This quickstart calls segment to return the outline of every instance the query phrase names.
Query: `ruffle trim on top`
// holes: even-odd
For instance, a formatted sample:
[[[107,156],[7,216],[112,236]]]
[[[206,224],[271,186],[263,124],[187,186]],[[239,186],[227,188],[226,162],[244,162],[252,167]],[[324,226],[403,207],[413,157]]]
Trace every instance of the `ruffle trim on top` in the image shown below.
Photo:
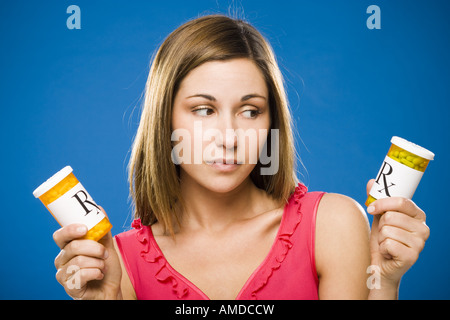
[[[172,289],[178,298],[181,299],[188,294],[189,290],[189,286],[182,281],[180,281],[176,275],[174,275],[168,266],[168,263],[161,252],[155,247],[151,248],[151,244],[148,238],[148,232],[142,224],[140,219],[135,219],[131,226],[137,230],[136,235],[137,240],[143,245],[140,255],[146,262],[152,263],[156,263],[159,267],[156,272],[155,277],[159,282],[165,283],[169,283],[172,285]]]
[[[250,286],[253,287],[251,294],[251,299],[256,300],[258,292],[267,284],[274,271],[279,269],[293,245],[290,239],[293,234],[302,220],[301,205],[300,200],[307,192],[307,187],[299,183],[292,195],[294,202],[297,207],[296,215],[287,213],[282,218],[289,221],[283,221],[274,244],[266,260],[256,272],[256,277],[250,281]],[[174,274],[169,266],[167,261],[160,250],[153,245],[152,249],[149,237],[150,230],[146,230],[147,227],[143,226],[140,219],[135,219],[132,224],[132,227],[137,230],[136,235],[137,240],[142,244],[142,249],[140,255],[144,260],[150,263],[155,263],[159,266],[154,277],[161,283],[170,283],[174,292],[180,300],[187,295],[190,287],[175,274]]]
[[[280,228],[275,245],[276,247],[272,248],[274,253],[267,258],[271,259],[265,263],[259,271],[258,281],[252,285],[251,298],[253,300],[257,300],[257,294],[268,282],[274,271],[280,268],[281,264],[285,259],[289,251],[293,246],[292,242],[289,240],[294,233],[302,219],[301,206],[300,200],[307,192],[307,187],[300,183],[299,182],[292,196],[297,208],[296,215],[293,214],[282,217],[288,221],[282,221],[283,225]]]

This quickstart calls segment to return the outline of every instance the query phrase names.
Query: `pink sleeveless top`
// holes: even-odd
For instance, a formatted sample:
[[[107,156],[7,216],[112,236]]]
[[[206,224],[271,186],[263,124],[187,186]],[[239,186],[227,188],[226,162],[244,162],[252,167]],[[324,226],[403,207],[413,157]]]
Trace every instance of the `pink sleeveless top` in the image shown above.
[[[323,192],[307,192],[307,188],[299,183],[285,207],[277,235],[273,244],[267,256],[244,284],[236,299],[251,300],[249,299],[268,300],[318,299],[318,279],[315,267],[314,247],[316,211]],[[209,299],[202,291],[172,267],[165,258],[152,233],[151,227],[142,225],[138,218],[131,224],[134,229],[122,233],[115,236],[122,258],[138,299],[179,299],[194,300]]]

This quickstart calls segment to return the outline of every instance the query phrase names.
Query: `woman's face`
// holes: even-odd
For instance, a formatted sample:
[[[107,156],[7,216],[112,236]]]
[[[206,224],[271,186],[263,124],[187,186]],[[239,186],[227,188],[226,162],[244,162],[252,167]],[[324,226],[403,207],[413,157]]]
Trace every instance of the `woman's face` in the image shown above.
[[[233,190],[248,178],[256,163],[266,139],[270,125],[270,118],[268,90],[262,73],[253,61],[243,58],[223,61],[213,61],[205,63],[194,69],[183,79],[175,96],[172,115],[172,160],[181,166],[181,179],[191,179],[209,190],[217,192],[225,192]]]

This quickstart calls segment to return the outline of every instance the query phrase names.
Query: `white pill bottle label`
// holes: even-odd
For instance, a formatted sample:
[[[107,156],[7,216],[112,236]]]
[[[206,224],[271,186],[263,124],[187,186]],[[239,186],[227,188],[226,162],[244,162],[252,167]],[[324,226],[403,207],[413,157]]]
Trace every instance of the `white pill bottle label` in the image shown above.
[[[63,195],[51,203],[47,205],[48,208],[59,223],[63,227],[67,225],[75,223],[80,224],[85,224],[89,230],[101,221],[105,216],[97,204],[96,204],[82,185],[79,183]]]
[[[390,197],[402,197],[412,199],[415,191],[423,175],[423,172],[414,169],[400,163],[387,156],[386,157],[378,173],[374,183],[369,193],[374,199],[380,199]]]

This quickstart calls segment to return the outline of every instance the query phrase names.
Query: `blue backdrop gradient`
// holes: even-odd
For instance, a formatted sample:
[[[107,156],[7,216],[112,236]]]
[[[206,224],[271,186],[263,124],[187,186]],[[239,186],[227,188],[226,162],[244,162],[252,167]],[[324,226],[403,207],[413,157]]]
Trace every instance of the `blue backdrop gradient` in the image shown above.
[[[204,14],[233,12],[246,19],[260,30],[272,44],[284,75],[295,123],[297,147],[304,166],[299,163],[300,178],[312,190],[342,193],[364,204],[367,181],[375,176],[389,147],[391,137],[397,135],[428,148],[437,155],[429,166],[413,199],[426,213],[431,235],[418,261],[402,279],[400,299],[450,299],[449,213],[444,204],[448,196],[449,164],[450,40],[450,2],[431,0],[408,1],[360,0],[338,1],[236,1],[212,0],[190,1],[18,1],[0,1],[0,78],[1,196],[2,204],[0,242],[0,299],[69,299],[56,280],[53,260],[59,251],[51,236],[59,226],[41,203],[32,196],[32,190],[65,165],[72,165],[76,175],[96,201],[105,208],[114,226],[112,231],[114,235],[128,228],[131,222],[131,205],[128,197],[127,166],[131,144],[138,124],[141,100],[152,54],[171,31],[188,20]],[[66,8],[73,3],[81,8],[81,30],[68,30]],[[368,30],[366,8],[373,3],[381,8],[381,29]]]

